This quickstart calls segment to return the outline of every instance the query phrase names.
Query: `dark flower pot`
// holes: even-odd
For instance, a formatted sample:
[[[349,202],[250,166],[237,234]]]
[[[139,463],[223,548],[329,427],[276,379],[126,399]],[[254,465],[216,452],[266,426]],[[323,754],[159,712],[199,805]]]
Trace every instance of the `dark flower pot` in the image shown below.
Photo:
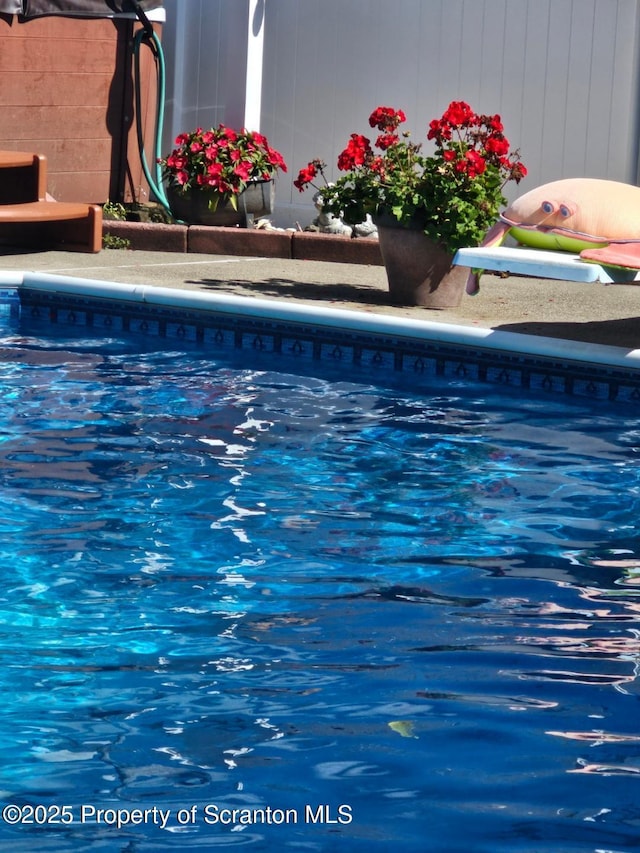
[[[465,290],[469,269],[453,265],[453,256],[418,228],[407,228],[392,224],[386,219],[377,222],[380,249],[387,276],[391,303],[399,305],[417,306],[433,309],[455,308],[459,306]]]
[[[247,227],[254,218],[260,218],[268,215],[273,211],[275,195],[275,181],[252,181],[243,192],[238,195],[238,210],[234,209],[229,201],[220,200],[214,212],[209,207],[209,202],[215,194],[211,189],[189,189],[185,192],[175,185],[168,185],[166,192],[172,215],[177,219],[192,225],[223,226],[236,226]]]

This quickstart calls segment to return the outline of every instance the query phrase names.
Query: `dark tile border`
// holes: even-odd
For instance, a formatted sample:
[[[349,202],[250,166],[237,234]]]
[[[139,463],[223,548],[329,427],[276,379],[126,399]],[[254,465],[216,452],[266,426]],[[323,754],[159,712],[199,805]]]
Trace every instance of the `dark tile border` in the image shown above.
[[[215,310],[215,305],[205,310],[62,293],[21,287],[20,292],[22,322],[27,328],[48,326],[86,328],[97,334],[126,333],[173,342],[189,342],[213,353],[217,351],[269,354],[306,365],[321,364],[345,370],[344,376],[362,377],[363,370],[379,381],[393,381],[408,376],[417,386],[428,385],[430,377],[441,377],[453,383],[471,381],[553,395],[559,394],[636,406],[640,404],[640,370],[571,360],[565,357],[553,357],[485,348],[478,342],[451,343],[357,329],[347,329],[314,323],[312,314],[295,321]]]

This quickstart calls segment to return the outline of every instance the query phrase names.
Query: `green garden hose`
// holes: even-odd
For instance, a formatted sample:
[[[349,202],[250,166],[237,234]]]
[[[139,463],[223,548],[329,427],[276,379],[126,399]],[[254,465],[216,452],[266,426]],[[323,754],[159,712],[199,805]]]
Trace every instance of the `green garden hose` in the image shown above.
[[[143,25],[134,35],[133,42],[136,128],[139,151],[142,166],[145,177],[152,191],[162,206],[170,213],[170,207],[163,187],[161,167],[158,162],[161,156],[162,134],[164,123],[165,85],[165,64],[163,51],[160,41],[154,31],[152,26],[139,4],[135,3],[136,12]],[[141,48],[144,43],[150,47],[154,56],[157,72],[157,102],[154,135],[155,175],[151,172],[146,158],[142,125],[140,60]]]

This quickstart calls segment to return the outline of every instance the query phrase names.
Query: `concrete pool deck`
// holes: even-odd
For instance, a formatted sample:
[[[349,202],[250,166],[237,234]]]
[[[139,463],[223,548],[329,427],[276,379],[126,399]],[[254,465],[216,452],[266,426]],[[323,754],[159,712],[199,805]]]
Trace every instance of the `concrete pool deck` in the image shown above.
[[[385,269],[377,265],[308,260],[119,249],[106,249],[95,255],[56,251],[25,253],[5,249],[0,256],[0,272],[23,271],[43,272],[106,281],[217,292],[241,296],[301,302],[309,307],[338,308],[479,328],[486,328],[616,346],[628,350],[640,348],[640,284],[611,285],[589,284],[512,276],[505,278],[488,274],[482,278],[480,294],[471,297],[465,295],[459,308],[439,311],[388,305]]]

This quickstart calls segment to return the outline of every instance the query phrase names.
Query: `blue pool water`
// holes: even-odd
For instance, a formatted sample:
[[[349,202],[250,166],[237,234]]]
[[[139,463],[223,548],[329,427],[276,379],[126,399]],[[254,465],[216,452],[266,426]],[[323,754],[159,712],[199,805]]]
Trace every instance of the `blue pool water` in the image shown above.
[[[406,385],[378,388],[367,375],[314,377],[262,357],[259,366],[191,351],[155,351],[139,341],[31,337],[6,314],[0,318],[0,498],[1,798],[0,841],[7,850],[151,853],[243,848],[258,851],[554,851],[632,851],[640,841],[640,544],[636,527],[640,508],[640,434],[636,412],[552,396],[500,396],[491,388],[434,381],[430,398]]]

